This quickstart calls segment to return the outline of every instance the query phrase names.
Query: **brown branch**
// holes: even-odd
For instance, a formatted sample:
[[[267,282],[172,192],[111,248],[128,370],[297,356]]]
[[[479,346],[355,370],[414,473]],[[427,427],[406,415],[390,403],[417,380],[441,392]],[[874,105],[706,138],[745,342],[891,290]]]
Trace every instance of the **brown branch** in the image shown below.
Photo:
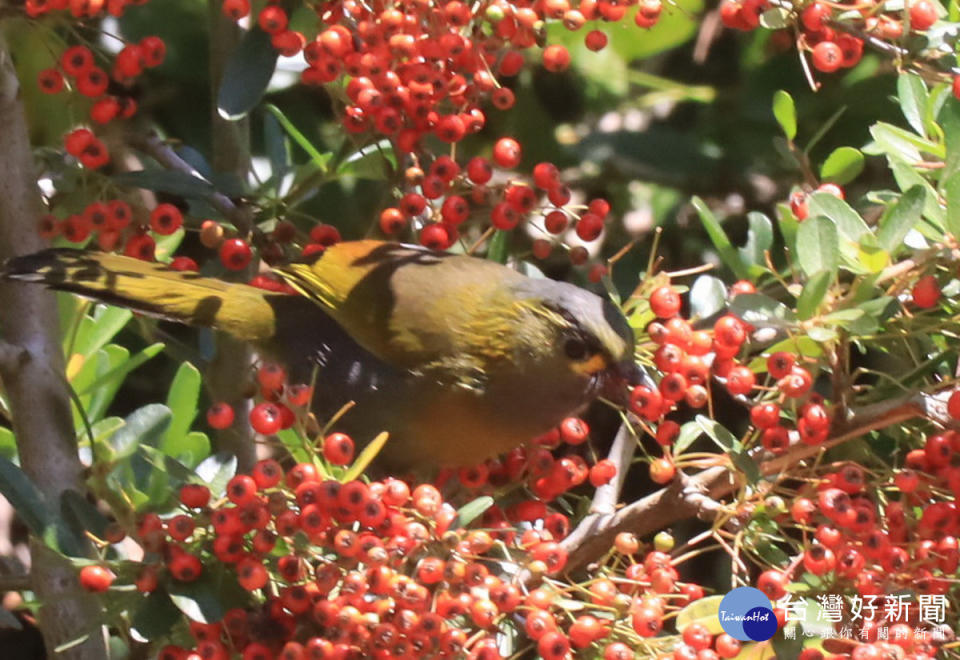
[[[126,141],[131,147],[148,155],[165,168],[170,170],[182,172],[202,180],[207,181],[197,170],[179,156],[171,146],[154,133],[146,135],[130,134],[126,135]],[[218,192],[213,192],[208,199],[211,206],[236,227],[241,235],[246,236],[251,230],[252,219],[249,211],[246,207],[237,205],[227,196]]]
[[[721,500],[734,492],[743,481],[730,465],[710,467],[694,475],[676,479],[664,488],[648,495],[614,512],[595,512],[588,515],[560,544],[568,553],[567,570],[574,571],[601,557],[610,549],[617,534],[626,530],[641,537],[695,516],[709,519],[724,509]],[[957,425],[946,412],[946,401],[949,391],[934,395],[916,394],[862,407],[851,413],[848,419],[839,421],[837,432],[827,443],[816,446],[795,444],[783,455],[763,460],[765,451],[753,452],[762,475],[777,482],[787,470],[825,450],[869,432],[922,416],[944,426]]]
[[[24,284],[4,282],[0,286],[0,309],[6,310],[2,317],[4,346],[0,352],[0,375],[13,417],[12,422],[22,469],[32,479],[52,507],[58,508],[61,494],[68,490],[83,491],[82,472],[63,373],[63,356],[59,338],[59,323],[54,295]],[[0,260],[36,251],[45,247],[36,230],[41,203],[19,84],[7,45],[0,30],[0,220]],[[85,636],[85,640],[60,653],[57,658],[71,660],[103,660],[107,655],[97,600],[80,588],[72,564],[35,539],[31,540],[31,586],[42,604],[38,617],[48,654],[52,657],[54,648]]]
[[[615,477],[608,483],[596,489],[590,508],[592,513],[610,514],[614,511],[636,448],[636,442],[626,422],[623,422],[619,429],[607,457],[616,467]]]

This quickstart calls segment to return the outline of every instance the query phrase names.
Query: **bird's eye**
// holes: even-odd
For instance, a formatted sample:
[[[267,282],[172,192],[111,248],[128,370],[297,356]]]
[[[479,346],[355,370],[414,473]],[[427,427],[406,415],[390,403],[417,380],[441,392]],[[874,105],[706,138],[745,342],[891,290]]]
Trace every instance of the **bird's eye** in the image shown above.
[[[564,350],[567,357],[573,360],[582,360],[587,356],[588,350],[585,342],[579,339],[571,338],[566,340],[564,346]]]

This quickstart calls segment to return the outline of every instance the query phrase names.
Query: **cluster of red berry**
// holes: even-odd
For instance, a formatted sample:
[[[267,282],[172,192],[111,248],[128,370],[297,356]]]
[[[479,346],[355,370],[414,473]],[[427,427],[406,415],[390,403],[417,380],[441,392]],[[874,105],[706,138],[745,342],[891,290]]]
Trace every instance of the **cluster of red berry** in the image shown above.
[[[890,42],[892,52],[904,42],[904,33],[922,33],[933,27],[940,17],[939,4],[933,0],[915,0],[904,7],[872,2],[862,3],[854,7],[822,0],[812,2],[776,3],[769,0],[723,0],[720,6],[721,19],[726,27],[747,31],[754,30],[762,25],[761,18],[765,12],[772,11],[778,14],[774,22],[780,25],[784,19],[790,24],[775,31],[776,40],[785,44],[795,43],[801,52],[807,53],[813,66],[817,71],[828,73],[857,65],[862,58],[865,38]],[[952,80],[954,95],[960,98],[960,77],[944,71],[941,77],[945,80]]]
[[[619,534],[610,567],[584,587],[549,579],[564,569],[567,556],[557,542],[569,529],[563,514],[530,513],[537,507],[488,508],[476,530],[454,526],[458,514],[433,484],[412,487],[394,478],[372,482],[326,480],[312,463],[299,464],[286,471],[274,459],[261,460],[249,475],[237,475],[227,484],[224,498],[214,502],[206,485],[187,484],[178,492],[182,511],[163,518],[149,513],[139,523],[134,535],[148,556],[132,582],[142,593],[152,593],[167,581],[192,582],[223,564],[251,596],[214,623],[190,623],[194,647],[167,646],[158,657],[172,660],[225,659],[238,652],[245,660],[372,657],[441,657],[500,658],[495,632],[502,625],[514,625],[532,641],[544,658],[562,660],[574,649],[592,647],[609,659],[633,658],[633,649],[654,642],[668,614],[705,595],[698,585],[681,582],[669,554],[655,549],[642,554],[642,546],[631,534]],[[731,637],[698,633],[702,659],[735,657],[741,647]],[[89,591],[107,592],[116,578],[108,566],[96,564],[83,567],[79,581]],[[526,588],[496,568],[505,553],[532,576]],[[124,534],[113,528],[105,541],[117,543]]]

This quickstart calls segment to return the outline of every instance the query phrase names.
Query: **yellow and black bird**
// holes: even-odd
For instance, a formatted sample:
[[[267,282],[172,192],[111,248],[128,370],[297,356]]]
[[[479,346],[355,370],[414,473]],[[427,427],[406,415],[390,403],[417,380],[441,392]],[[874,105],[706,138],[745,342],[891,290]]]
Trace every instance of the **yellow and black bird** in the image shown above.
[[[362,443],[385,429],[391,434],[380,459],[393,468],[470,465],[520,445],[583,409],[606,387],[620,385],[634,373],[632,330],[615,304],[570,284],[530,277],[491,261],[400,244],[367,240],[334,244],[311,261],[278,267],[274,271],[302,295],[283,295],[112,254],[69,249],[51,249],[7,261],[2,273],[5,278],[32,281],[166,319],[221,330],[253,343],[262,354],[284,364],[294,379],[307,380],[315,365],[320,365],[314,407],[321,420],[351,400],[358,404],[338,424]]]

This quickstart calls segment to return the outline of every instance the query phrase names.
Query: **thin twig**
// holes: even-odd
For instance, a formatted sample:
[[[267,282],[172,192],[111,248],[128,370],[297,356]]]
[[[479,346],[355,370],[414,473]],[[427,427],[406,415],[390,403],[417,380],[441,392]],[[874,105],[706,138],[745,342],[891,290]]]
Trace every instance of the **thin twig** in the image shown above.
[[[130,134],[126,137],[127,143],[132,147],[150,156],[158,163],[167,169],[182,172],[202,180],[207,181],[197,170],[179,156],[172,147],[155,134],[144,135]],[[227,196],[219,192],[214,191],[208,198],[209,203],[229,221],[235,226],[241,235],[246,236],[252,228],[252,216],[247,208],[236,204]]]

